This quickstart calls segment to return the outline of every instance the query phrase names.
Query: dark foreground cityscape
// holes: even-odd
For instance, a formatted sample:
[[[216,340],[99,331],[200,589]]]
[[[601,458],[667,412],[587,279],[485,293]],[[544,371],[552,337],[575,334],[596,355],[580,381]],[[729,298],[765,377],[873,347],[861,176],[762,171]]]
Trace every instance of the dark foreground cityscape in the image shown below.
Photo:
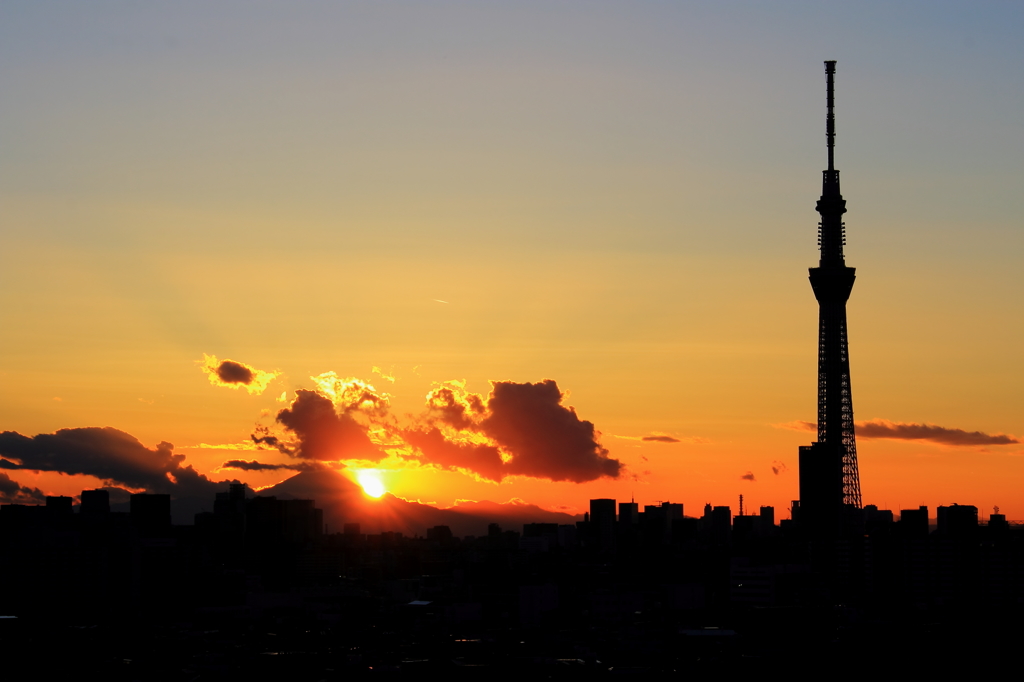
[[[645,506],[607,499],[593,500],[586,520],[572,524],[529,523],[513,530],[493,523],[481,537],[454,537],[447,526],[432,527],[418,538],[392,532],[364,534],[356,522],[328,535],[313,501],[259,497],[238,483],[217,497],[213,512],[199,513],[193,526],[172,526],[169,495],[133,494],[128,512],[110,512],[107,490],[83,491],[77,511],[70,497],[49,497],[46,506],[0,506],[0,577],[3,587],[0,633],[6,661],[33,665],[51,676],[89,671],[114,679],[209,679],[229,674],[258,678],[335,679],[358,674],[415,675],[422,671],[472,674],[520,671],[555,677],[656,672],[789,671],[842,662],[844,670],[868,672],[898,662],[927,672],[959,661],[979,665],[1016,658],[1019,613],[1024,601],[1024,530],[993,513],[983,525],[973,505],[939,506],[934,524],[925,508],[893,512],[868,506],[855,516],[863,530],[829,538],[810,534],[799,513],[776,524],[774,508],[736,516],[728,506],[705,507],[699,518],[687,517],[680,503]]]
[[[45,506],[0,505],[0,650],[8,670],[30,670],[45,677],[93,675],[108,679],[339,679],[364,676],[500,676],[526,673],[552,678],[628,675],[748,673],[811,676],[950,674],[951,666],[969,665],[974,675],[1018,665],[1024,588],[1024,530],[995,511],[983,523],[975,506],[955,505],[893,511],[862,504],[854,427],[846,310],[856,273],[844,263],[845,207],[834,162],[833,62],[826,62],[828,164],[818,205],[820,264],[809,272],[819,309],[817,442],[800,448],[800,498],[780,522],[771,506],[746,514],[741,496],[737,515],[730,507],[705,505],[700,515],[685,516],[683,505],[590,500],[590,512],[575,523],[528,522],[511,528],[476,518],[480,534],[457,536],[450,525],[421,523],[448,511],[400,501],[393,526],[424,531],[367,533],[351,512],[326,524],[321,506],[336,505],[342,494],[324,500],[254,494],[241,483],[232,484],[188,525],[173,525],[171,495],[134,493],[122,511],[106,489],[82,491],[78,506],[72,497],[47,497]],[[340,474],[314,469],[293,478],[325,480]]]

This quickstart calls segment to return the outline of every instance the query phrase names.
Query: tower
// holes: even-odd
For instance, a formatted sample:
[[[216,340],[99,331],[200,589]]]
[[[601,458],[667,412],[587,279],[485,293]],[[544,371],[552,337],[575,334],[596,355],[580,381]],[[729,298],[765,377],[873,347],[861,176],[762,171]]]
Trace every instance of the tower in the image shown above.
[[[818,362],[818,409],[817,442],[800,448],[799,458],[800,478],[800,508],[803,521],[825,532],[838,531],[842,523],[844,509],[861,505],[850,377],[846,306],[855,278],[855,269],[846,266],[843,250],[845,243],[845,225],[842,219],[847,205],[840,192],[839,171],[834,168],[835,121],[834,114],[834,87],[835,61],[826,61],[827,95],[826,133],[828,154],[828,169],[823,172],[823,190],[815,208],[820,215],[818,241],[820,252],[820,265],[809,269],[809,279],[819,307]]]

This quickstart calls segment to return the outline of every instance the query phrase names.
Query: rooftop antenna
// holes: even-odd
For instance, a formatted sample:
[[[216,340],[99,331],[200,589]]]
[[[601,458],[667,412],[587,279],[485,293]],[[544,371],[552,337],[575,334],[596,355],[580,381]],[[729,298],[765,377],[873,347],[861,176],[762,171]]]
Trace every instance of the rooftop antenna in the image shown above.
[[[744,498],[743,494],[739,494],[739,516],[743,516],[744,514]]]

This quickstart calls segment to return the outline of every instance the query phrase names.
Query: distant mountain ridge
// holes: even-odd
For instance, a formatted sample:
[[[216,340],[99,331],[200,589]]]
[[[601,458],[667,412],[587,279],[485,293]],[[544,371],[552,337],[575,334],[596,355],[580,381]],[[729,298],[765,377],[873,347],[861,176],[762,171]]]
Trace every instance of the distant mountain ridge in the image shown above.
[[[583,517],[543,509],[535,505],[520,502],[500,503],[488,501],[460,503],[454,507],[445,509],[422,503],[408,501],[388,493],[378,499],[368,497],[358,485],[342,474],[327,468],[299,473],[274,486],[260,491],[260,496],[275,496],[281,499],[314,499],[317,508],[322,509],[325,523],[329,532],[341,532],[345,523],[359,523],[362,533],[379,533],[385,531],[396,531],[408,535],[424,535],[428,528],[439,525],[449,526],[455,536],[486,535],[489,523],[498,523],[505,530],[520,530],[524,523],[545,523],[574,524]]]

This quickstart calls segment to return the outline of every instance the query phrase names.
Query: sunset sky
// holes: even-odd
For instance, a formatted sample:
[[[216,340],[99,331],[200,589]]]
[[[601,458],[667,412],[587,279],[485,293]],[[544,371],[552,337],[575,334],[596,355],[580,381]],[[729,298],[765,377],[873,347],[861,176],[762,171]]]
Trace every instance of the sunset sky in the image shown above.
[[[823,59],[837,59],[837,165],[848,204],[846,256],[859,275],[849,305],[852,381],[864,502],[894,509],[959,502],[1024,520],[1024,117],[1024,5],[1017,3],[627,2],[2,2],[0,19],[0,430],[28,437],[84,427],[113,427],[155,452],[164,441],[201,475],[268,487],[295,471],[221,469],[229,459],[293,466],[336,459],[349,471],[375,469],[388,492],[448,507],[459,499],[527,502],[576,513],[595,497],[682,502],[690,516],[705,505],[774,504],[781,519],[797,493],[797,447],[814,439],[817,311],[806,269],[817,264],[815,205],[825,164]],[[68,495],[118,480],[15,462],[1,441],[0,502],[14,501],[14,487]],[[358,433],[321,456],[277,415],[316,401],[331,398]],[[431,391],[468,404],[479,394],[481,409],[457,424],[425,404]],[[347,414],[333,390],[356,378],[376,401]],[[226,359],[260,372],[249,386],[210,380]],[[430,428],[467,458],[459,468],[425,444]],[[571,462],[543,450],[553,443],[592,448]],[[254,444],[253,435],[292,445]]]

